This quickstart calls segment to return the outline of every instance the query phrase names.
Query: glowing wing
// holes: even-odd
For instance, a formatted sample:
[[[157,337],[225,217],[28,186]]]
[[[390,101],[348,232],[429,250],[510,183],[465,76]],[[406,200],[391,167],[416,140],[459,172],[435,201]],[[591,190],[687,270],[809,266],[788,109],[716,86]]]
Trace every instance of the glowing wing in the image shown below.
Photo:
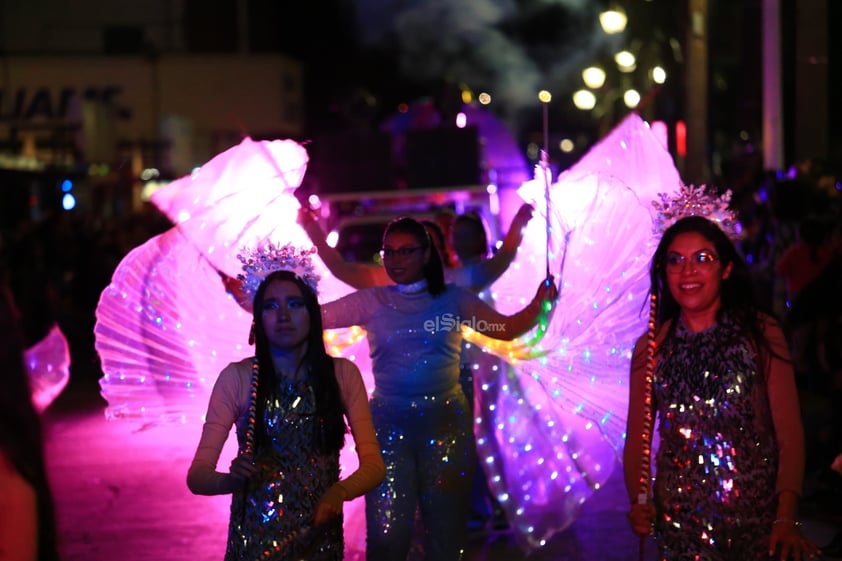
[[[529,223],[516,261],[492,288],[497,308],[508,314],[526,305],[545,272],[548,246],[550,270],[560,284],[560,298],[539,345],[529,349],[518,342],[504,343],[468,334],[469,339],[510,363],[502,367],[503,374],[483,379],[476,429],[481,457],[493,489],[503,505],[524,549],[531,550],[574,521],[579,508],[611,475],[623,446],[628,396],[628,372],[633,344],[646,330],[649,262],[655,246],[652,203],[660,192],[673,192],[681,183],[671,158],[659,139],[639,117],[632,115],[550,186],[550,240],[547,244],[546,208],[543,178],[527,182],[518,193],[536,207],[536,218]]]
[[[97,308],[96,347],[103,364],[102,393],[108,403],[107,416],[137,418],[148,421],[201,420],[216,376],[226,365],[254,352],[246,345],[251,315],[240,308],[226,292],[218,272],[233,277],[242,270],[237,253],[262,241],[310,246],[310,241],[295,220],[299,205],[293,194],[303,178],[308,159],[303,147],[291,140],[255,141],[248,138],[213,158],[190,175],[174,181],[152,195],[152,200],[177,226],[131,251],[118,266],[108,287],[103,291]],[[321,297],[336,298],[350,289],[330,274],[319,259],[314,259]],[[353,344],[359,336],[344,329],[330,335],[335,348]]]
[[[101,392],[108,404],[106,417],[139,420],[146,423],[191,421],[201,423],[216,376],[229,363],[249,355],[251,351],[246,342],[252,316],[240,308],[226,292],[218,272],[187,240],[180,228],[172,228],[131,251],[119,264],[110,283],[102,293],[96,310],[95,343],[102,365]]]
[[[38,412],[43,412],[67,386],[69,379],[70,355],[68,342],[58,325],[54,325],[43,339],[28,349],[24,351],[24,360],[27,371],[33,404]]]

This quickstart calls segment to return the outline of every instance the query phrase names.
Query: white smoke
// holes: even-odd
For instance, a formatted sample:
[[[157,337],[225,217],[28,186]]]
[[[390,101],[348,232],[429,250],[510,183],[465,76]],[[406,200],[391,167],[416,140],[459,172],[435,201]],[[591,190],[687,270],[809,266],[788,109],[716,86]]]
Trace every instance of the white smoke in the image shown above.
[[[495,101],[513,111],[537,105],[537,94],[541,89],[572,90],[578,88],[579,73],[609,39],[599,29],[597,15],[599,6],[591,0],[536,0],[526,1],[504,0],[356,0],[360,39],[366,46],[394,48],[398,54],[401,72],[407,77],[423,80],[443,80],[465,84],[475,91],[488,91]],[[546,13],[547,18],[560,18],[559,25],[569,31],[549,40],[529,41],[530,30],[523,22],[540,21]],[[553,24],[542,21],[541,26]]]

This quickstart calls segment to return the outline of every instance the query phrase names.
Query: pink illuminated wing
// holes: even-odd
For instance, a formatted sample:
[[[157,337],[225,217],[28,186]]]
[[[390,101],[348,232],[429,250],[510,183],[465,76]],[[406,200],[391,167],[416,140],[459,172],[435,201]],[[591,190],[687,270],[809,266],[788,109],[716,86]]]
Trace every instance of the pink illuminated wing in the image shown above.
[[[300,205],[294,195],[302,180],[308,163],[308,155],[303,145],[291,140],[254,141],[247,137],[239,144],[214,157],[194,172],[167,185],[152,195],[152,202],[176,224],[186,240],[216,269],[233,278],[242,271],[242,263],[237,257],[241,252],[267,242],[280,246],[289,243],[302,248],[312,247],[312,242],[296,221]],[[318,257],[314,255],[313,263],[319,278],[319,296],[321,301],[330,301],[350,292],[351,288],[334,277]]]
[[[119,264],[108,287],[102,293],[96,311],[95,342],[104,373],[100,383],[102,395],[108,403],[106,413],[109,418],[122,418],[153,422],[201,422],[217,375],[227,364],[249,355],[252,349],[246,344],[252,316],[240,308],[226,292],[217,271],[187,240],[178,228],[172,228],[131,251]]]
[[[565,410],[546,396],[546,389],[537,381],[506,365],[501,373],[492,375],[486,370],[478,370],[475,380],[482,389],[482,405],[476,418],[477,449],[490,489],[501,505],[519,543],[526,552],[537,550],[556,533],[572,524],[583,505],[611,476],[616,459],[614,450],[594,424],[575,412]]]
[[[70,355],[68,342],[58,325],[54,325],[43,339],[28,349],[24,351],[24,360],[27,371],[33,404],[38,412],[43,412],[67,386],[70,374]]]
[[[504,384],[490,376],[481,387],[479,421],[476,427],[480,455],[498,498],[506,498],[502,503],[525,550],[535,549],[545,539],[572,524],[582,503],[595,493],[611,475],[623,446],[628,398],[628,372],[633,344],[646,331],[649,263],[655,244],[652,203],[660,192],[673,192],[681,183],[669,153],[642,120],[634,114],[550,186],[551,221],[550,270],[560,284],[560,297],[544,336],[526,360],[511,361]],[[520,195],[536,207],[536,217],[529,223],[516,261],[491,288],[498,308],[508,314],[522,307],[531,298],[537,279],[543,278],[547,266],[544,183],[539,175],[521,188]],[[500,353],[493,343],[485,348]]]
[[[302,181],[308,162],[308,155],[303,146],[291,140],[254,141],[246,137],[241,143],[216,156],[192,173],[167,185],[152,195],[152,202],[181,228],[186,238],[219,270],[233,277],[241,272],[241,264],[236,255],[245,247],[254,247],[260,242],[269,240],[311,245],[302,230],[294,227],[299,204],[292,194]]]
[[[649,263],[657,240],[653,233],[653,205],[658,193],[675,191],[681,183],[671,157],[647,124],[633,114],[550,186],[552,239],[550,246],[550,270],[561,284],[559,301],[537,353],[545,355],[516,364],[524,376],[538,377],[556,402],[596,423],[617,451],[622,448],[627,402],[627,379],[630,353],[637,338],[646,331]],[[492,288],[499,310],[509,313],[523,305],[528,280],[542,277],[546,264],[546,233],[541,218],[531,220],[515,262]],[[545,208],[542,181],[535,180],[521,188],[521,195],[543,213]]]

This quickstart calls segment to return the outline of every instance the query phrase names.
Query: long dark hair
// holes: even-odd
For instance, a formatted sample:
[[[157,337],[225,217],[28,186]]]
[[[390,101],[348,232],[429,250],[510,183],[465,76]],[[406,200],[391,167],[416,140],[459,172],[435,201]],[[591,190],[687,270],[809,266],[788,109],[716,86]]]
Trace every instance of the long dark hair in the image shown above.
[[[713,244],[723,269],[731,265],[731,271],[728,279],[722,279],[720,297],[721,304],[717,314],[718,321],[726,314],[733,318],[735,322],[746,330],[751,344],[759,351],[764,351],[779,358],[783,358],[773,352],[763,332],[761,314],[774,317],[773,313],[759,302],[756,296],[750,270],[734,244],[717,224],[701,216],[689,216],[678,220],[665,231],[654,254],[650,268],[651,291],[657,298],[656,325],[660,326],[668,320],[672,320],[670,330],[674,329],[680,314],[680,307],[669,290],[666,279],[666,257],[668,249],[678,235],[688,233],[697,233]]]
[[[442,261],[438,251],[432,241],[428,232],[422,223],[410,217],[400,217],[391,221],[386,228],[383,237],[384,244],[387,236],[394,232],[405,233],[413,236],[421,247],[430,249],[430,258],[423,268],[424,276],[427,281],[427,288],[431,295],[436,296],[444,292],[446,288]]]
[[[263,421],[266,401],[272,388],[277,387],[280,382],[276,373],[262,319],[262,312],[266,289],[273,281],[289,281],[299,287],[310,319],[310,328],[307,340],[307,349],[302,363],[309,371],[309,379],[314,391],[316,403],[316,415],[320,418],[317,427],[316,442],[325,453],[337,451],[342,448],[347,430],[343,415],[345,413],[335,373],[333,358],[327,354],[324,343],[321,310],[316,293],[299,277],[290,271],[280,270],[268,275],[258,288],[254,299],[253,314],[255,334],[255,353],[259,367],[255,435],[255,446],[257,450],[266,437]]]
[[[57,561],[59,557],[57,545],[57,535],[53,497],[49,484],[46,470],[41,419],[33,404],[23,357],[23,331],[8,293],[4,289],[0,280],[0,360],[3,370],[0,376],[0,434],[0,449],[17,471],[34,490],[37,503],[38,545],[38,561]]]
[[[451,256],[448,251],[447,240],[441,226],[432,220],[425,219],[420,221],[425,228],[438,253],[444,268],[452,268],[453,266]],[[435,240],[432,239],[434,236]]]

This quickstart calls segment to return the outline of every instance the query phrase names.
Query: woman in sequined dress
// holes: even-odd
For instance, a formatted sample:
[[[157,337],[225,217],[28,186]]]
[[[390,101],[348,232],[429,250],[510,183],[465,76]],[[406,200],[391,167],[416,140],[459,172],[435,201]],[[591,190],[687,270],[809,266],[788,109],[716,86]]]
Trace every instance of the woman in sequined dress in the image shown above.
[[[322,306],[325,328],[337,328],[358,325],[367,329],[375,387],[371,400],[372,415],[386,465],[386,478],[379,487],[366,495],[367,544],[366,553],[368,561],[406,561],[413,535],[416,507],[420,507],[424,558],[431,561],[456,561],[462,557],[466,543],[470,493],[476,458],[470,406],[459,382],[460,367],[461,325],[466,322],[477,330],[497,339],[514,339],[533,328],[558,294],[550,277],[542,283],[528,307],[510,316],[500,314],[465,288],[445,284],[442,263],[423,225],[412,218],[399,218],[389,224],[384,234],[382,254],[386,271],[395,285],[362,289]]]
[[[342,505],[374,488],[384,477],[384,465],[375,435],[363,380],[357,367],[347,359],[330,357],[325,351],[320,309],[314,289],[291,271],[282,270],[270,273],[257,289],[253,304],[255,356],[228,365],[220,374],[212,392],[201,439],[186,479],[192,493],[206,495],[233,493],[226,556],[227,561],[254,559],[281,561],[337,561],[343,558]],[[359,469],[340,481],[339,456],[347,430],[343,416],[348,420],[359,460]],[[236,424],[241,453],[232,461],[228,474],[215,471],[221,451],[232,426]],[[254,429],[253,446],[247,428],[252,420]],[[256,392],[251,388],[254,373],[259,376]]]
[[[631,367],[627,439],[624,454],[625,481],[632,504],[629,516],[632,528],[641,537],[649,535],[653,526],[662,560],[747,561],[766,559],[773,553],[781,559],[799,559],[818,554],[818,548],[798,531],[797,504],[801,492],[804,464],[804,438],[792,366],[779,324],[758,310],[753,301],[748,268],[725,233],[714,222],[699,216],[683,217],[666,230],[653,257],[651,269],[652,294],[657,298],[654,326],[655,350],[650,358],[648,335],[641,338],[636,345]],[[643,436],[647,431],[644,409],[647,369],[652,369],[652,417],[657,419],[659,444],[655,457],[654,496],[639,500],[643,462],[647,461]]]

